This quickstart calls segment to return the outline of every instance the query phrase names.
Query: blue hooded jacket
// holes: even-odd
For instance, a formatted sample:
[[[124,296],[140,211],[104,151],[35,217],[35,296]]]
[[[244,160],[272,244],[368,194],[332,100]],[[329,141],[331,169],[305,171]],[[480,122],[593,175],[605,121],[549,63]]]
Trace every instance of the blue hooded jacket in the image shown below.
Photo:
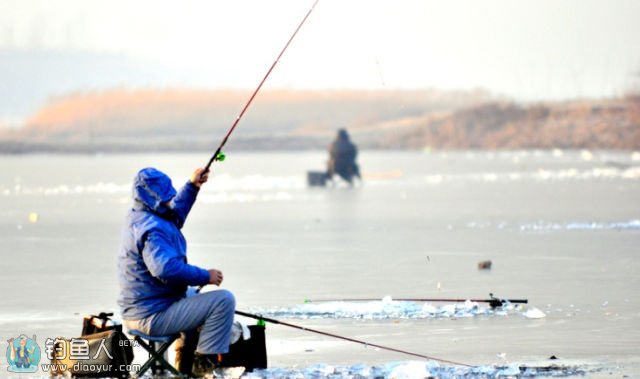
[[[209,274],[207,270],[188,264],[186,256],[187,245],[181,229],[196,199],[199,189],[189,181],[178,192],[173,188],[170,178],[163,173],[153,168],[145,168],[138,172],[134,181],[133,191],[134,205],[127,216],[122,247],[118,257],[119,282],[121,291],[118,302],[124,320],[139,320],[166,309],[174,302],[184,297],[188,286],[206,285],[209,281]]]

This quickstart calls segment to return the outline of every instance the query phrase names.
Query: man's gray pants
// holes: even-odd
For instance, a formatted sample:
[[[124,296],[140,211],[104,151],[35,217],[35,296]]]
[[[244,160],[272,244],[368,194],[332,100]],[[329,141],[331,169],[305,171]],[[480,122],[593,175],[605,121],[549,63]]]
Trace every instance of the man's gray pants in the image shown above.
[[[152,336],[170,335],[193,331],[201,327],[196,351],[201,354],[222,354],[228,352],[235,309],[235,298],[231,292],[220,289],[184,298],[174,303],[166,310],[155,314],[141,320],[125,320],[124,323],[127,329],[135,329]]]

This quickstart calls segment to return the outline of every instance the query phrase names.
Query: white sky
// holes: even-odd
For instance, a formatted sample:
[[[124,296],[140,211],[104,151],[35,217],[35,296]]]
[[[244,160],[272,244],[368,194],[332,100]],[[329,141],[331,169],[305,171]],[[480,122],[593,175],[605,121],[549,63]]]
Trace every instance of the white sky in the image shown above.
[[[640,0],[321,0],[267,82],[268,88],[423,88],[464,89],[481,87],[522,100],[610,96],[620,95],[640,81]],[[125,54],[148,63],[155,70],[166,70],[166,77],[160,85],[179,85],[210,88],[227,87],[254,88],[311,5],[313,0],[170,0],[0,0],[0,48],[79,50]]]

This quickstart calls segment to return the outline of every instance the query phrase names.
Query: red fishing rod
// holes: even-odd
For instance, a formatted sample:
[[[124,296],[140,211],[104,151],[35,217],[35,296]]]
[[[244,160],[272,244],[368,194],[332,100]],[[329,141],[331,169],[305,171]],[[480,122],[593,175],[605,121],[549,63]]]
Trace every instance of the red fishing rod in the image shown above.
[[[217,160],[223,161],[226,156],[222,153],[222,149],[237,126],[242,117],[273,70],[288,47],[311,13],[315,7],[319,0],[315,0],[313,4],[293,33],[266,73],[265,75],[244,106],[239,114],[234,121],[231,127],[222,141],[204,168],[203,174],[208,172],[213,162]],[[198,293],[204,286],[200,286],[197,291]]]
[[[269,76],[292,41],[315,7],[319,0],[315,0],[312,6],[293,33],[261,81],[239,114],[234,121],[231,127],[219,146],[209,160],[207,164],[204,168],[204,173],[208,172],[213,162],[217,160],[224,160],[224,154],[222,153],[222,149],[255,97]]]

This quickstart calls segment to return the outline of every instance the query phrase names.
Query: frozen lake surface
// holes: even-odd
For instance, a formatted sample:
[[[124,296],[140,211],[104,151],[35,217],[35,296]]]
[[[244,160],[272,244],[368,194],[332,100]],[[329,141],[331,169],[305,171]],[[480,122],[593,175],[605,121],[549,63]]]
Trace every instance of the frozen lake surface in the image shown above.
[[[305,171],[322,169],[327,157],[324,152],[278,153],[230,153],[203,189],[185,227],[191,263],[225,271],[224,287],[235,293],[239,309],[347,337],[474,366],[470,368],[447,365],[275,325],[266,325],[270,370],[253,374],[264,377],[413,377],[415,373],[444,377],[490,377],[528,374],[518,369],[523,364],[531,367],[562,366],[559,371],[534,372],[534,376],[635,377],[640,370],[640,159],[640,153],[566,151],[498,152],[362,152],[359,161],[365,177],[364,185],[356,188],[306,188]],[[0,181],[1,288],[0,335],[4,341],[21,334],[36,335],[38,343],[55,336],[76,337],[80,332],[82,315],[117,310],[115,302],[118,293],[115,264],[124,217],[130,204],[130,183],[137,169],[151,165],[168,172],[180,186],[195,167],[206,163],[207,156],[189,154],[99,156],[1,156]],[[391,301],[396,298],[487,298],[490,292],[502,298],[527,298],[529,304],[493,310],[485,304],[450,304]],[[374,298],[372,302],[304,302],[313,299]],[[478,270],[478,262],[491,260],[491,270]],[[7,374],[5,360],[1,358],[0,376]]]

